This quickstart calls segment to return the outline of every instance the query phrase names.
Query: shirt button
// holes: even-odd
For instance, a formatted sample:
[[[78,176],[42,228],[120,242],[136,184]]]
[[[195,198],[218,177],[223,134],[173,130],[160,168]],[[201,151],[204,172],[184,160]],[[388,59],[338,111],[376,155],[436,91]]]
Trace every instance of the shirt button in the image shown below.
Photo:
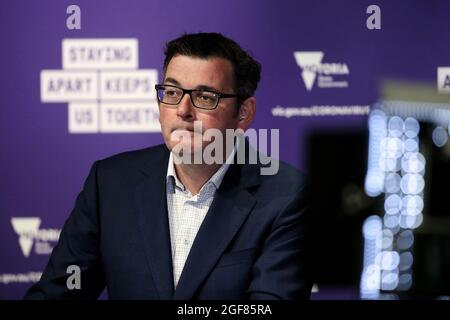
[[[185,238],[184,243],[186,246],[189,244],[189,241],[186,239]]]

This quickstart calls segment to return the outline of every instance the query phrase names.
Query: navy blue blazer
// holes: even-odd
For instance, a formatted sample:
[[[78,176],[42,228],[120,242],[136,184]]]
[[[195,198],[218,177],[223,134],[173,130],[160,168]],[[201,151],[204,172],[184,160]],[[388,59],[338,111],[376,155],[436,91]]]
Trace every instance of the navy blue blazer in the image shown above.
[[[196,237],[175,291],[173,280],[171,250],[166,197],[166,176],[169,152],[165,145],[120,154],[94,163],[82,191],[77,197],[74,209],[64,225],[60,237],[40,280],[27,291],[25,299],[96,299],[107,286],[109,299],[286,299],[309,298],[311,286],[308,270],[307,241],[308,221],[305,180],[297,170],[281,162],[277,175],[265,176],[260,174],[261,164],[232,164],[227,172]],[[81,289],[68,290],[66,283],[68,276],[67,269],[68,265],[78,265],[81,269]]]

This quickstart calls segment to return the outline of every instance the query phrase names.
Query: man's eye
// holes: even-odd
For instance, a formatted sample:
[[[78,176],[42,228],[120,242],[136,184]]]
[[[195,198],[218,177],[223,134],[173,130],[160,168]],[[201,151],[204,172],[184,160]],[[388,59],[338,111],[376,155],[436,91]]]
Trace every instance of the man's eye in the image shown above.
[[[167,89],[164,92],[164,94],[165,96],[174,97],[178,95],[176,91],[175,90],[171,90]]]
[[[198,98],[204,102],[211,102],[215,100],[216,99],[214,94],[212,93],[207,92],[203,92],[199,94]]]
[[[213,98],[207,95],[201,95],[200,98],[202,100],[208,102],[212,100]]]

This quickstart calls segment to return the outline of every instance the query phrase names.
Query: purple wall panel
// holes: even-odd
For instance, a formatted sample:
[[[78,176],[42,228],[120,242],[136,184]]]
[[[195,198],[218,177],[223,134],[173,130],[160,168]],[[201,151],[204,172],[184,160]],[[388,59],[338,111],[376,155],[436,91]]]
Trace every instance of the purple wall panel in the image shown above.
[[[24,253],[11,221],[15,217],[36,217],[42,219],[37,229],[43,232],[61,228],[71,209],[90,167],[95,160],[117,153],[162,143],[159,132],[127,133],[68,133],[68,102],[52,103],[41,102],[40,85],[40,70],[62,70],[62,39],[121,38],[136,38],[138,42],[138,69],[157,69],[160,78],[164,42],[186,32],[209,31],[221,32],[234,39],[254,54],[263,66],[262,80],[256,95],[258,103],[254,128],[280,128],[280,158],[301,169],[306,169],[306,136],[312,130],[332,128],[365,129],[367,116],[274,117],[271,112],[274,107],[309,107],[315,105],[370,105],[378,99],[380,81],[387,77],[436,83],[436,67],[450,65],[450,46],[447,40],[449,1],[376,1],[382,11],[382,30],[371,31],[366,28],[366,9],[373,1],[207,1],[125,0],[103,1],[76,1],[82,12],[82,30],[67,30],[66,23],[68,1],[10,1],[0,3],[0,133],[0,299],[19,299],[29,286],[29,272],[41,272],[48,259],[48,254],[37,254],[37,241],[45,248],[45,240],[34,239],[28,257]],[[322,89],[315,84],[310,92],[306,89],[294,56],[294,51],[324,51],[323,63],[339,62],[347,64],[351,74],[335,77],[349,82],[348,88]]]

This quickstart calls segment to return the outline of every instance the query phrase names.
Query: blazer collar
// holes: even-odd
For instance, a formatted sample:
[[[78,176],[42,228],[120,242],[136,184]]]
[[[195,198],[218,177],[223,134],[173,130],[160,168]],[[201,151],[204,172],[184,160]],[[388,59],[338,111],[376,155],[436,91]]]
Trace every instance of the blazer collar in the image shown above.
[[[174,291],[171,252],[170,237],[167,213],[166,188],[166,171],[168,162],[169,150],[163,145],[158,149],[153,151],[152,157],[141,170],[145,176],[142,182],[136,186],[135,193],[135,201],[139,227],[142,237],[147,263],[151,271],[154,282],[160,299],[171,299]]]

